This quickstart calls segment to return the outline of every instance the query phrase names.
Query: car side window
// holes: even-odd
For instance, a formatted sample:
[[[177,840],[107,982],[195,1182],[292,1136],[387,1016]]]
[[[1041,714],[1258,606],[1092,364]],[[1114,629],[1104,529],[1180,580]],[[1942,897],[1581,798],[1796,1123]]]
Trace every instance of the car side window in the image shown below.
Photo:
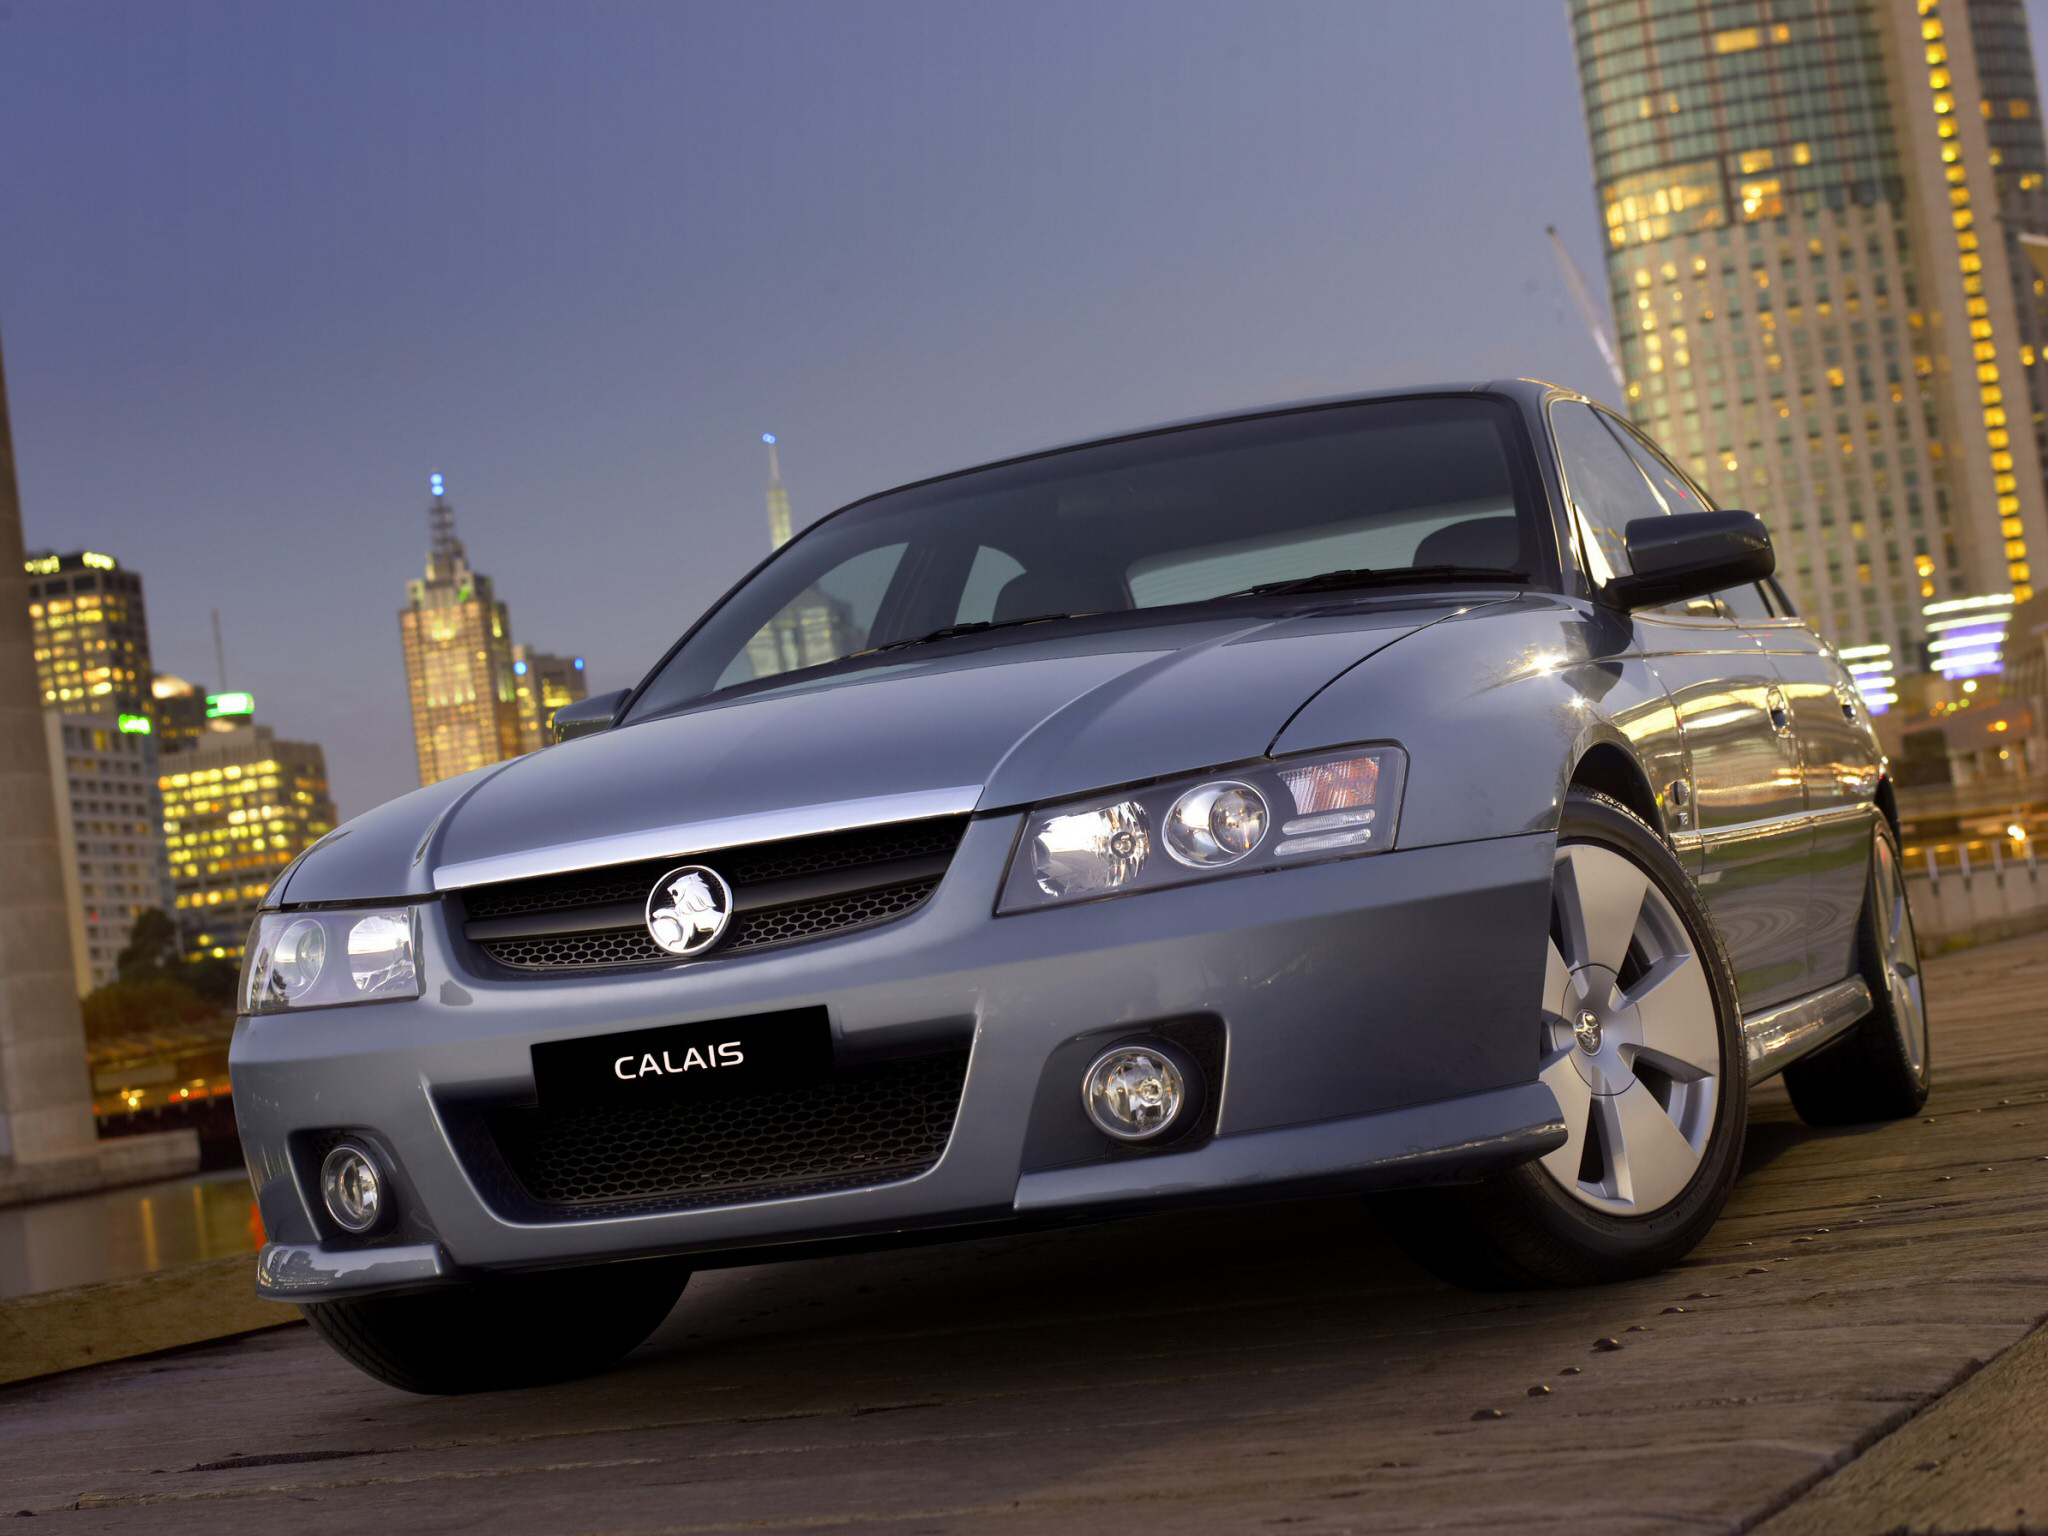
[[[1648,479],[1669,513],[1684,513],[1711,509],[1711,505],[1695,485],[1660,454],[1632,431],[1622,429],[1615,433]]]
[[[1623,533],[1629,520],[1660,515],[1664,509],[1637,464],[1591,406],[1563,400],[1552,405],[1549,416],[1591,575],[1602,584],[1630,571]]]
[[[1025,567],[1012,556],[992,546],[983,546],[977,549],[963,586],[953,622],[961,624],[992,621],[999,595],[1009,582],[1023,573]]]
[[[1723,606],[1733,618],[1744,621],[1767,619],[1775,616],[1762,590],[1754,583],[1722,590],[1718,595]]]
[[[899,543],[867,550],[833,568],[789,602],[755,633],[727,666],[716,685],[721,688],[826,663],[866,648],[873,624],[908,546]]]

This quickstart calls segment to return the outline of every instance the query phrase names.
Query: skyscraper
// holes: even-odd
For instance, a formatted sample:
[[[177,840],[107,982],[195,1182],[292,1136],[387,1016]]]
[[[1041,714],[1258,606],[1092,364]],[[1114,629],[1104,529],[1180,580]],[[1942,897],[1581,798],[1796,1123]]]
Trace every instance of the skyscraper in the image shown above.
[[[158,749],[146,715],[69,713],[45,709],[46,744],[55,791],[66,903],[70,912],[75,979],[80,995],[115,978],[117,958],[128,942],[135,919],[147,908],[170,909],[173,901],[163,832]]]
[[[159,671],[152,682],[154,724],[159,753],[176,753],[202,740],[206,734],[223,732],[253,721],[254,697],[245,691],[204,692],[183,678]]]
[[[553,742],[552,723],[555,710],[587,697],[584,659],[537,652],[523,645],[513,645],[514,684],[520,719],[522,752],[537,750]]]
[[[153,675],[141,577],[104,553],[84,551],[60,555],[45,551],[32,553],[25,558],[36,668],[45,706],[73,714],[146,714]]]
[[[771,550],[779,549],[788,542],[792,534],[789,497],[780,477],[776,434],[764,432],[762,440],[768,447],[769,482],[767,492],[767,507],[769,516],[771,539]]]
[[[506,606],[495,599],[490,578],[473,572],[455,532],[453,509],[446,496],[443,475],[431,475],[430,548],[424,579],[411,581],[400,622],[421,785],[426,785],[519,754],[523,747]]]
[[[2031,593],[2031,554],[2048,540],[2041,404],[2048,367],[2048,287],[2026,258],[2021,235],[2048,228],[2048,164],[2021,0],[1569,0],[1630,413],[1726,505],[1753,507],[1773,526],[1781,577],[1801,607],[1843,645],[1890,644],[1911,671],[1944,621],[1922,609],[1968,596]]]
[[[336,825],[322,750],[317,744],[278,741],[268,726],[252,724],[212,733],[162,760],[160,781],[176,918],[188,958],[238,958],[262,896],[284,865]]]
[[[82,993],[113,978],[115,961],[142,909],[165,906],[170,899],[157,783],[159,746],[154,729],[153,672],[141,576],[102,552],[37,553],[25,558],[35,662],[45,713],[45,742],[56,793],[66,901],[70,909],[75,979]]]

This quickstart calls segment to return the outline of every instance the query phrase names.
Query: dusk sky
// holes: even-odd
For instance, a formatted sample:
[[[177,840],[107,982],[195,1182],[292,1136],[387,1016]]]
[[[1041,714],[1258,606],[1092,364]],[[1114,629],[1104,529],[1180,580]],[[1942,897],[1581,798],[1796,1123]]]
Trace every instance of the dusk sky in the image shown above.
[[[1341,3],[784,3],[97,4],[89,0],[0,0],[0,318],[30,548],[103,549],[144,574],[157,667],[216,686],[209,610],[221,611],[229,676],[281,735],[321,742],[344,817],[416,784],[396,612],[425,559],[428,472],[445,472],[472,564],[493,577],[521,642],[587,656],[593,690],[629,684],[767,546],[762,431],[776,431],[798,526],[859,495],[998,455],[1192,413],[1390,384],[1533,372],[1609,397],[1614,390],[1555,269],[1543,227],[1558,224],[1599,294],[1601,249],[1563,0],[1345,0]],[[2048,0],[2029,0],[2038,43]]]

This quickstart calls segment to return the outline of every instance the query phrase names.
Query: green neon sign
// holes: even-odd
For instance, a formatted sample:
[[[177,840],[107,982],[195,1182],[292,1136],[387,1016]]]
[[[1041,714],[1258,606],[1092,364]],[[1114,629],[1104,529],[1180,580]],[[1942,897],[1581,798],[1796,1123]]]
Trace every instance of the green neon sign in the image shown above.
[[[206,696],[206,717],[210,719],[232,716],[253,716],[254,708],[253,694],[245,691],[212,693]]]
[[[121,733],[147,735],[152,734],[152,724],[146,715],[122,713],[118,717],[118,728]]]

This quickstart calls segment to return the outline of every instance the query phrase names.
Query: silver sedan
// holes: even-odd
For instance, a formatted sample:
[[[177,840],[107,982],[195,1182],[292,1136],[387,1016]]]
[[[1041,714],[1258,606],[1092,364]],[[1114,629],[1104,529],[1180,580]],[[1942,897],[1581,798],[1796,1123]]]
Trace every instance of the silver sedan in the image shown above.
[[[1927,1094],[1928,1033],[1886,767],[1849,674],[1777,587],[1764,523],[1708,499],[1631,426],[1567,390],[1521,381],[1314,403],[1161,428],[994,464],[870,497],[820,521],[732,590],[632,689],[562,711],[559,746],[418,791],[344,826],[285,871],[251,934],[232,1062],[237,1115],[268,1235],[258,1281],[367,1372],[416,1392],[507,1387],[600,1369],[648,1336],[694,1269],[923,1236],[1314,1192],[1369,1191],[1418,1256],[1455,1281],[1485,1287],[1588,1283],[1649,1272],[1683,1257],[1715,1219],[1738,1172],[1750,1084],[1782,1070],[1800,1112],[1817,1124],[1910,1115]]]

